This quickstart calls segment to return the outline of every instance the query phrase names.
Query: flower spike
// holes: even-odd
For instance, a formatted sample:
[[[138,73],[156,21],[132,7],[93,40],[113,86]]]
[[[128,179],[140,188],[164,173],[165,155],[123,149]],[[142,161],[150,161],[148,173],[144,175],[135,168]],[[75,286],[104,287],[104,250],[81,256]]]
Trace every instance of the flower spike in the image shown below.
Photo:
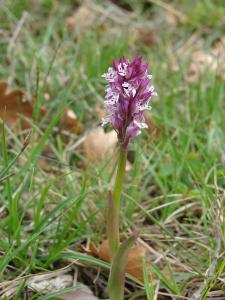
[[[119,60],[115,59],[113,62],[113,66],[108,68],[108,72],[102,75],[106,80],[108,84],[107,85],[105,99],[104,103],[108,114],[102,121],[103,126],[110,122],[118,134],[119,141],[122,147],[126,149],[130,140],[141,133],[141,128],[147,128],[147,124],[145,122],[144,111],[151,108],[149,104],[150,99],[157,94],[151,84],[152,75],[147,74],[148,64],[142,64],[142,57],[137,55],[131,63],[126,57]]]

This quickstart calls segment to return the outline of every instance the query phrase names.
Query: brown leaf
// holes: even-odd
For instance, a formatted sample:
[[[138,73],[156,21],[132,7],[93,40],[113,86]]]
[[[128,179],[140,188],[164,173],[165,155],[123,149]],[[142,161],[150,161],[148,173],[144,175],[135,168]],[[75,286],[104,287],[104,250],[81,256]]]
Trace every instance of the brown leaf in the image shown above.
[[[145,247],[139,244],[131,248],[131,249],[129,253],[128,258],[126,269],[126,272],[143,282],[144,280],[143,276],[142,259],[146,256],[147,252]],[[104,240],[97,251],[96,250],[96,246],[92,243],[90,243],[89,254],[91,254],[103,260],[110,262],[109,249],[109,245],[108,240]],[[149,280],[152,280],[152,276],[153,275],[149,274]],[[91,253],[91,248],[95,250]]]
[[[5,120],[8,126],[14,127],[14,128],[19,124],[17,123],[21,124],[22,128],[29,128],[30,126],[28,122],[21,118],[21,116],[24,116],[30,118],[32,117],[33,111],[32,107],[30,102],[26,100],[24,92],[20,90],[19,89],[10,91],[8,90],[8,86],[6,81],[0,81],[0,118]]]
[[[31,127],[30,123],[25,118],[31,119],[33,115],[33,110],[32,103],[24,92],[18,89],[12,90],[12,91],[8,89],[8,85],[6,81],[0,81],[0,118],[4,120],[8,126],[14,129],[20,128],[27,129]],[[44,115],[45,111],[44,109],[41,109],[41,115]]]
[[[91,130],[84,143],[84,155],[91,161],[95,163],[97,163],[107,157],[107,156],[110,157],[115,149],[117,141],[117,135],[115,131],[111,131],[107,133],[105,133],[102,127],[98,127]]]

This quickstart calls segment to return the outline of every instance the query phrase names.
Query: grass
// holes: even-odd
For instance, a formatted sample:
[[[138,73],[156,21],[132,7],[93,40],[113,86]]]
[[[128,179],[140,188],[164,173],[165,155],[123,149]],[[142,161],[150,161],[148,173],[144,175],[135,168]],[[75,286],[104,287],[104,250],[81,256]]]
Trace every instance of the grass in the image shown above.
[[[114,23],[115,31],[109,33],[109,28],[98,23],[83,32],[77,30],[69,32],[64,22],[74,8],[73,1],[3,1],[0,5],[1,30],[0,35],[0,79],[8,80],[12,87],[19,87],[36,96],[36,115],[42,105],[48,109],[47,117],[33,120],[33,129],[28,146],[24,147],[25,133],[16,134],[5,124],[2,131],[0,165],[0,282],[12,281],[19,276],[26,276],[40,272],[50,272],[65,266],[72,260],[81,262],[89,267],[89,275],[80,266],[80,278],[96,292],[96,296],[103,298],[108,297],[93,280],[98,272],[96,266],[101,268],[100,281],[106,283],[109,263],[79,252],[79,245],[90,238],[98,245],[105,237],[104,209],[111,178],[107,170],[107,161],[94,166],[77,149],[73,151],[70,146],[82,137],[78,134],[74,134],[69,146],[61,134],[55,130],[65,106],[71,108],[84,126],[87,133],[100,122],[94,107],[102,103],[104,95],[104,83],[100,75],[107,69],[114,57],[132,56],[139,52],[149,64],[159,97],[152,99],[152,119],[158,133],[146,131],[131,144],[129,156],[133,169],[128,173],[122,201],[122,231],[131,232],[137,227],[141,229],[141,238],[148,247],[154,281],[149,285],[146,262],[143,268],[145,276],[144,284],[135,285],[135,279],[129,276],[126,293],[127,299],[137,299],[136,295],[147,295],[147,299],[170,299],[216,299],[225,299],[224,243],[225,239],[224,204],[225,175],[224,160],[225,128],[224,79],[208,69],[192,83],[188,79],[192,51],[198,46],[208,53],[217,40],[225,34],[223,1],[171,1],[164,7],[165,1],[118,1],[124,6],[136,12],[138,22],[145,22],[150,15],[153,22],[152,31],[147,33],[153,35],[155,42],[152,46],[144,44],[142,38],[135,39],[129,28]],[[47,144],[53,156],[49,162],[55,172],[45,172],[39,163],[43,150]],[[173,16],[179,12],[188,19],[183,23],[168,26],[166,15]],[[25,299],[22,279],[15,299]],[[32,299],[51,299],[46,296],[32,293]],[[197,37],[194,44],[187,43],[193,36]],[[45,93],[50,94],[50,101],[45,100]],[[104,7],[103,1],[97,1]],[[89,167],[80,167],[88,163]]]

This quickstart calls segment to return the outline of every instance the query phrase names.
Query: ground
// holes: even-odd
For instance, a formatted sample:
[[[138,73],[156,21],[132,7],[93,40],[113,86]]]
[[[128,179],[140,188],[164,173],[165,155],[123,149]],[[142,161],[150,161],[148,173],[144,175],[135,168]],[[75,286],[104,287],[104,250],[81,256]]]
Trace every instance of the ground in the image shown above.
[[[216,0],[189,1],[163,0],[109,1],[43,0],[35,1],[3,0],[0,4],[0,116],[2,120],[0,166],[0,296],[4,299],[70,299],[59,295],[74,289],[75,281],[85,285],[99,300],[108,298],[106,289],[109,267],[104,248],[99,246],[106,240],[105,208],[109,191],[112,187],[116,153],[115,136],[110,127],[105,127],[106,135],[99,126],[101,118],[105,113],[103,104],[105,83],[101,76],[111,64],[113,59],[125,56],[130,59],[139,53],[148,64],[158,96],[153,98],[151,103],[152,109],[146,116],[149,128],[130,143],[126,176],[121,205],[121,232],[123,238],[139,228],[140,236],[130,261],[137,271],[128,271],[126,283],[126,299],[225,299],[225,222],[224,218],[225,184],[225,103],[224,99],[225,77],[225,17],[224,1]]]

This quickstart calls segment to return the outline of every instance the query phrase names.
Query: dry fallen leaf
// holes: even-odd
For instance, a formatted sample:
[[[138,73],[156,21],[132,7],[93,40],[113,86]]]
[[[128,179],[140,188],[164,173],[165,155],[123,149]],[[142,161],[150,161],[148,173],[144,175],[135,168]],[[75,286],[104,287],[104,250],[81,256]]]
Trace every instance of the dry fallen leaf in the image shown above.
[[[67,267],[56,271],[42,274],[38,274],[32,275],[28,277],[25,283],[25,287],[31,290],[37,291],[37,292],[45,294],[65,289],[66,288],[74,287],[75,289],[72,291],[63,293],[57,297],[58,299],[73,300],[73,299],[80,300],[98,300],[93,294],[91,290],[86,286],[82,284],[82,286],[79,282],[75,284],[74,281],[74,276],[71,275],[72,267]],[[0,296],[2,300],[5,296],[8,300],[8,296],[10,299],[17,293],[18,289],[23,281],[23,277],[19,280],[11,281],[0,283]],[[79,285],[79,287],[76,288],[76,285]]]
[[[18,89],[12,90],[11,92],[8,88],[8,85],[6,81],[0,81],[0,118],[5,120],[8,126],[9,126],[15,129],[19,127],[20,128],[25,129],[30,128],[30,124],[29,123],[25,118],[32,118],[33,112],[32,104],[31,103],[27,98],[24,92]]]
[[[29,288],[39,292],[45,291],[43,292],[49,292],[66,288],[72,286],[73,282],[73,278],[72,275],[66,274],[62,274],[51,278],[43,279],[41,274],[40,277],[36,277],[32,280],[28,283]]]
[[[114,166],[115,164],[116,155],[115,147],[116,149],[117,139],[117,135],[115,131],[113,130],[109,132],[105,133],[102,127],[99,126],[99,127],[92,129],[84,142],[83,153],[90,161],[96,164],[97,164],[103,160],[108,159],[110,159],[109,168]],[[126,166],[126,171],[130,171],[132,167],[132,165],[127,159]]]
[[[199,76],[203,74],[206,70],[211,70],[209,71],[214,72],[219,76],[221,76],[224,80],[225,78],[225,50],[224,52],[225,44],[225,37],[222,37],[214,46],[211,51],[207,54],[204,50],[200,50],[196,51],[192,54],[191,61],[189,68],[189,73],[187,79],[188,81],[193,82],[199,78]]]
[[[131,249],[129,253],[128,258],[126,269],[126,272],[143,282],[144,280],[143,274],[142,259],[146,256],[147,252],[145,247],[139,244],[131,248]],[[91,255],[95,256],[103,260],[110,262],[109,249],[109,245],[108,240],[104,240],[98,249],[92,241],[90,241],[90,242],[87,249],[81,249]],[[152,276],[153,275],[149,274],[149,280],[152,280]]]
[[[69,300],[97,300],[99,299],[95,297],[92,292],[88,287],[84,286],[80,288],[79,288],[74,291],[69,292],[62,294],[59,297],[58,295],[58,299]]]
[[[115,131],[111,131],[107,133],[105,133],[102,127],[98,127],[91,130],[84,143],[84,154],[88,159],[94,163],[97,163],[107,157],[110,157],[115,149],[117,141],[117,135]]]
[[[57,270],[53,272],[47,272],[45,273],[32,275],[27,278],[24,288],[26,287],[28,288],[37,290],[41,292],[44,291],[48,292],[49,291],[54,291],[58,289],[62,289],[73,285],[73,276],[69,273],[67,273],[72,271],[72,268],[70,266],[65,268]],[[5,297],[9,297],[11,299],[17,291],[24,279],[25,278],[21,277],[16,280],[3,282],[0,283],[0,295],[1,299]]]
[[[225,36],[223,36],[214,46],[212,52],[213,56],[214,54],[214,58],[217,62],[218,71],[217,69],[218,76],[219,74],[225,81],[225,50],[224,52],[225,46]]]
[[[217,67],[217,62],[211,54],[206,53],[203,51],[200,50],[193,53],[191,59],[191,63],[189,67],[189,73],[187,79],[189,82],[193,82],[198,79],[200,75],[204,73],[207,69],[210,69],[211,71],[215,71]]]
[[[125,29],[128,34],[128,36],[132,45],[136,42],[140,42],[146,46],[151,46],[154,44],[157,37],[153,31],[152,25],[153,23],[145,21],[140,23],[140,18],[135,14],[127,11],[111,2],[107,3],[107,8],[93,1],[86,0],[79,6],[71,16],[66,19],[67,28],[71,31],[77,31],[83,32],[93,27],[99,26],[100,28],[99,32],[102,33],[106,32],[110,36],[114,38],[118,37],[120,35],[121,31]]]
[[[14,130],[22,129],[22,130],[31,128],[32,126],[30,120],[33,116],[33,100],[24,92],[19,89],[9,90],[7,81],[0,80],[0,119],[3,119],[6,124]],[[45,115],[46,111],[43,107],[40,110],[40,115],[43,116]],[[1,127],[0,130],[1,133]]]
[[[19,89],[12,90],[12,91],[8,89],[8,85],[6,81],[0,81],[0,118],[5,120],[6,124],[12,128],[15,129],[19,128],[23,129],[27,129],[31,127],[31,123],[26,119],[32,119],[33,115],[33,101],[29,99],[25,93]],[[74,112],[70,109],[66,109],[64,113],[60,122],[61,129],[71,133],[75,133],[79,134],[83,132],[83,128],[82,124],[78,121],[77,117]],[[45,108],[41,108],[40,113],[42,117],[46,112]]]
[[[55,277],[44,279],[38,278],[34,278],[34,280],[30,282],[28,286],[32,289],[39,292],[52,292],[57,290],[61,290],[66,288],[74,286],[73,280],[73,276],[69,274],[62,274]],[[67,292],[64,293],[56,297],[60,298],[58,299],[71,300],[75,299],[80,300],[97,300],[97,299],[93,294],[89,288],[85,286],[81,286],[83,287],[79,287],[73,291]]]

